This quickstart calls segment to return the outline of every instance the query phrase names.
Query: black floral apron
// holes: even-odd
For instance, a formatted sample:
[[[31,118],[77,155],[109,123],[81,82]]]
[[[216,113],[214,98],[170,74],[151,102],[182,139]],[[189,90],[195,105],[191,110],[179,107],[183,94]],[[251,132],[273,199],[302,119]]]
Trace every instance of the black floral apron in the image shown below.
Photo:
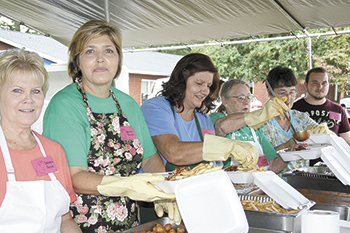
[[[110,89],[110,91],[119,113],[109,113],[105,114],[92,112],[85,93],[82,86],[81,78],[76,78],[75,83],[83,98],[86,108],[91,130],[91,143],[89,153],[87,157],[88,163],[88,171],[94,173],[104,175],[125,177],[136,174],[141,165],[143,149],[138,139],[130,139],[122,140],[121,131],[121,127],[131,127],[125,115],[124,115],[114,94]],[[73,217],[84,233],[89,232],[97,232],[102,233],[110,231],[118,232],[126,230],[139,224],[138,213],[138,207],[136,202],[126,197],[108,197],[100,195],[99,196],[82,194],[77,194],[78,200],[71,205],[71,210],[73,213]]]

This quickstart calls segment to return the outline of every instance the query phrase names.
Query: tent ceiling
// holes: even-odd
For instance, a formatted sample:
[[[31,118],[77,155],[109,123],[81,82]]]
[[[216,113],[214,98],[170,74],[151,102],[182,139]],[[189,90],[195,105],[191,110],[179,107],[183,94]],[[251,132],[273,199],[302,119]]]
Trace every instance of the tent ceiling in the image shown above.
[[[111,22],[115,23],[121,28],[123,35],[123,47],[130,47],[142,46],[144,47],[182,43],[186,44],[212,40],[232,39],[244,37],[263,35],[310,29],[350,26],[350,0],[208,0],[59,0],[0,0],[0,14],[45,33],[67,46],[72,36],[79,26],[91,19],[105,19],[105,2],[108,3],[109,18]]]

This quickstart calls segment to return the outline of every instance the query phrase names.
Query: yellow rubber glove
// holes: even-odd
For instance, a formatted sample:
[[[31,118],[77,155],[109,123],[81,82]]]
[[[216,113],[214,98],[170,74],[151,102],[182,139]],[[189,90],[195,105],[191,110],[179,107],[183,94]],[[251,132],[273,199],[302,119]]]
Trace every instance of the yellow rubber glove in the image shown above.
[[[177,206],[177,204],[175,200],[160,200],[162,201],[158,201],[154,202],[154,208],[156,213],[158,217],[163,217],[164,212],[168,213],[168,216],[170,220],[170,224],[174,224],[179,225],[181,222],[181,216]]]
[[[310,130],[311,134],[330,134],[334,135],[334,133],[330,130],[329,129],[326,122],[324,122],[318,125],[309,125],[307,126],[307,130]]]
[[[207,134],[204,139],[203,148],[203,161],[226,161],[230,157],[232,157],[239,163],[244,167],[250,168],[256,165],[258,161],[258,152],[256,148],[251,144],[247,142],[243,141],[235,140],[217,136]]]
[[[284,115],[284,110],[289,110],[285,103],[283,102],[285,102],[287,98],[285,95],[284,97],[278,98],[279,97],[274,97],[270,98],[268,102],[261,109],[250,112],[246,112],[244,115],[244,119],[247,125],[251,127],[256,130],[257,129],[267,121],[278,115]]]
[[[108,196],[126,196],[133,200],[138,201],[155,202],[153,201],[168,199],[175,199],[175,195],[163,192],[154,187],[149,181],[165,180],[165,177],[161,175],[148,173],[139,174],[127,177],[109,176],[104,176],[100,185],[97,186],[97,189],[101,195]]]

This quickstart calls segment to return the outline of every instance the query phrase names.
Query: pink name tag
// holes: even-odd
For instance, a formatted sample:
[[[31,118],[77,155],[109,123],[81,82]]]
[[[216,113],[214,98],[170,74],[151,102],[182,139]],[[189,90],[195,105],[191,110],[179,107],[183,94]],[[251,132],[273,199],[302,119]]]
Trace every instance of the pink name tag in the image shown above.
[[[258,163],[257,163],[259,167],[269,166],[267,165],[269,165],[265,155],[261,155],[263,156],[259,156],[258,161]]]
[[[205,134],[214,135],[215,135],[215,132],[213,130],[205,129],[201,129],[203,137],[204,140]]]
[[[49,157],[46,157],[38,159],[31,161],[33,167],[36,172],[37,176],[42,176],[47,174],[50,173],[58,171],[53,159],[50,155]]]
[[[339,113],[334,112],[330,111],[330,116],[329,114],[330,118],[330,119],[337,120],[341,120],[341,114]]]
[[[121,133],[121,139],[124,140],[130,140],[135,139],[137,138],[132,127],[130,126],[122,126],[124,127],[120,127]]]

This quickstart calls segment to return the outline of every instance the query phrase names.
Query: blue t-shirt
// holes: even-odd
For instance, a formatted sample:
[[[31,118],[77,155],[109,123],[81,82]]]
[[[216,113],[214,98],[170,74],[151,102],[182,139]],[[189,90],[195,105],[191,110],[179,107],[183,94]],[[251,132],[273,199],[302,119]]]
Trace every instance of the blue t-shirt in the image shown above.
[[[172,107],[169,101],[163,96],[159,96],[148,100],[140,107],[142,111],[146,120],[151,136],[154,136],[166,134],[172,134],[178,136],[181,141],[185,141],[189,142],[194,141],[201,141],[201,140],[196,124],[195,119],[188,121],[183,120],[181,116],[176,110],[172,111]],[[202,131],[206,129],[209,130],[214,131],[214,127],[211,120],[207,114],[195,111],[197,117]],[[222,161],[215,161],[213,165],[222,165]],[[167,163],[167,171],[170,167]]]

